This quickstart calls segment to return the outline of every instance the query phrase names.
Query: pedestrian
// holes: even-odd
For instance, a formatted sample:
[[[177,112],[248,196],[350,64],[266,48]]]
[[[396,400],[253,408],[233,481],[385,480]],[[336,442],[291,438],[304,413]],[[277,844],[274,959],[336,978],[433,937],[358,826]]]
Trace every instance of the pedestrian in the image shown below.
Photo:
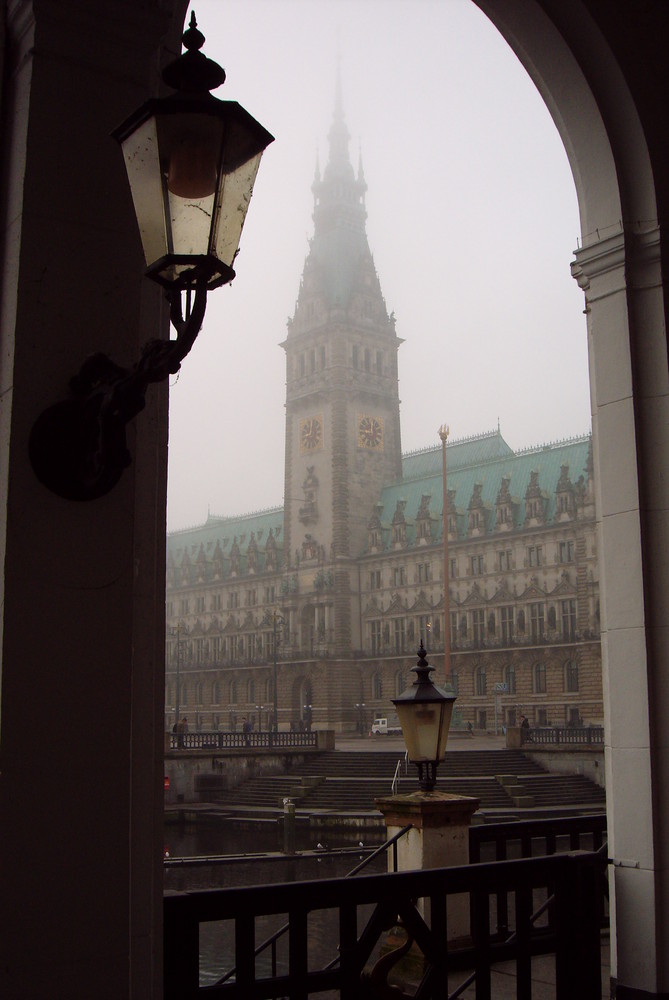
[[[522,714],[521,719],[521,728],[525,729],[529,729],[529,722],[526,716]]]
[[[252,725],[250,721],[244,716],[242,729],[245,737],[245,743],[248,747],[250,744],[250,734],[252,730]]]

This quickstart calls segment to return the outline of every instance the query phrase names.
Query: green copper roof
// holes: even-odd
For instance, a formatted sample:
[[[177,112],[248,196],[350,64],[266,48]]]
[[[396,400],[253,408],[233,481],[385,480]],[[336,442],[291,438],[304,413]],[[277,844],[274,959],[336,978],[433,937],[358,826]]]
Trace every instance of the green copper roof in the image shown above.
[[[459,534],[465,536],[468,508],[476,485],[481,484],[481,499],[491,512],[487,528],[489,534],[494,530],[496,502],[503,478],[509,479],[509,492],[513,500],[514,527],[521,527],[525,519],[525,496],[532,472],[538,472],[538,485],[547,503],[545,519],[549,524],[555,516],[555,492],[563,464],[569,466],[569,479],[575,486],[581,475],[587,480],[590,443],[589,436],[516,452],[514,452],[497,432],[447,445],[447,490],[455,490],[455,505],[461,515],[458,519]],[[385,487],[381,493],[378,511],[384,530],[384,541],[389,543],[390,527],[399,501],[404,503],[404,516],[407,523],[407,543],[411,545],[415,536],[415,519],[423,496],[430,495],[429,511],[432,522],[432,540],[442,537],[443,511],[442,448],[438,445],[434,448],[406,455],[403,462],[405,476],[402,481]]]
[[[277,554],[277,566],[281,567],[281,556],[283,545],[283,508],[279,507],[235,517],[221,517],[209,516],[205,525],[172,532],[167,537],[167,551],[168,565],[173,562],[180,567],[186,554],[194,567],[202,552],[208,564],[211,564],[218,543],[227,570],[235,542],[241,559],[241,570],[245,571],[247,557],[250,543],[254,540],[258,551],[258,571],[262,571],[265,561],[265,550],[269,538],[273,537],[276,544]]]

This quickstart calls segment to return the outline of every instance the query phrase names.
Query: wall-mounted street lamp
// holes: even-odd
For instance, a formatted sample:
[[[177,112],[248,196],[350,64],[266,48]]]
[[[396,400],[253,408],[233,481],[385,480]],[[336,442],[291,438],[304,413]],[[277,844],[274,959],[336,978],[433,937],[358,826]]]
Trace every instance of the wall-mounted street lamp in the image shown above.
[[[421,640],[417,665],[411,669],[417,675],[413,685],[392,701],[396,708],[409,758],[418,767],[420,787],[423,791],[432,792],[436,781],[436,770],[444,756],[453,708],[456,696],[436,686],[429,677],[434,668],[426,661],[426,651]]]
[[[149,100],[112,133],[121,144],[147,266],[146,274],[165,288],[177,339],[147,342],[138,363],[125,370],[101,353],[88,358],[70,384],[70,398],[49,408],[37,420],[30,435],[30,459],[38,479],[54,493],[71,500],[91,500],[104,495],[115,486],[131,459],[126,446],[126,424],[144,407],[147,386],[175,374],[193,345],[204,319],[207,292],[233,280],[233,267],[262,152],[274,138],[236,102],[220,101],[209,92],[224,83],[225,71],[200,51],[204,41],[193,14],[183,39],[186,51],[163,70],[163,81],[176,91],[171,96]],[[182,292],[186,295],[185,312],[182,306]]]

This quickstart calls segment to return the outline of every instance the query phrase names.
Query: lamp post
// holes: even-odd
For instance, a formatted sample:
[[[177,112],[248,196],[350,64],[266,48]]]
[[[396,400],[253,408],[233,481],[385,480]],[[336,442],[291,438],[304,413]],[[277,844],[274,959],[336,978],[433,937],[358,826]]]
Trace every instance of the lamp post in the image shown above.
[[[420,787],[423,792],[432,792],[436,781],[436,770],[445,752],[455,696],[436,686],[429,677],[434,668],[426,661],[426,651],[421,640],[417,665],[411,669],[417,675],[413,685],[397,698],[392,700],[396,708],[409,758],[418,767]]]
[[[255,707],[258,714],[258,731],[262,733],[262,713],[265,706],[261,705],[256,705]]]
[[[224,83],[225,71],[200,51],[204,41],[193,14],[183,39],[186,51],[163,70],[163,81],[176,92],[167,97],[150,99],[112,133],[121,145],[147,267],[145,274],[166,288],[171,320],[177,334],[176,340],[151,340],[146,344],[138,362],[126,370],[101,353],[91,355],[70,383],[70,397],[44,410],[33,426],[29,442],[30,459],[37,478],[51,491],[68,500],[94,500],[111,491],[132,459],[126,445],[126,425],[144,408],[147,386],[175,374],[193,345],[204,319],[207,292],[234,279],[233,267],[261,156],[273,137],[236,102],[220,101],[209,92]],[[182,292],[187,297],[183,314]]]
[[[444,587],[444,667],[445,677],[448,681],[452,672],[451,665],[451,638],[450,615],[449,570],[448,534],[447,485],[446,445],[449,434],[449,428],[446,424],[439,427],[439,434],[442,444],[442,471],[443,505],[443,565]]]
[[[359,732],[361,737],[364,736],[364,717],[365,703],[356,703],[356,708],[358,711],[359,718],[358,721],[358,726]]]
[[[273,702],[274,728],[278,733],[278,681],[277,658],[277,629],[283,627],[286,623],[284,617],[279,614],[275,610],[272,615],[273,633],[273,679],[274,695]]]
[[[181,657],[181,633],[185,628],[185,624],[181,619],[176,626],[168,628],[168,634],[176,637],[176,682],[175,705],[175,723],[178,724],[180,715],[180,679]]]

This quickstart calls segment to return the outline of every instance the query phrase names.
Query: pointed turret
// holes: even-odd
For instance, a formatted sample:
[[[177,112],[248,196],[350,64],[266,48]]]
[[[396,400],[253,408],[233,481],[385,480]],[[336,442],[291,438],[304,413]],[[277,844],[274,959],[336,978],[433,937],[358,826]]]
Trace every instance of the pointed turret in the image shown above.
[[[363,295],[367,301],[364,313],[378,322],[388,323],[387,313],[367,239],[365,196],[367,187],[360,159],[356,176],[349,154],[350,135],[344,117],[340,80],[338,74],[333,117],[328,137],[328,159],[322,173],[317,159],[312,191],[314,196],[314,232],[304,270],[295,315],[289,326],[289,334],[302,332],[314,318],[335,309],[350,311],[354,299]]]

